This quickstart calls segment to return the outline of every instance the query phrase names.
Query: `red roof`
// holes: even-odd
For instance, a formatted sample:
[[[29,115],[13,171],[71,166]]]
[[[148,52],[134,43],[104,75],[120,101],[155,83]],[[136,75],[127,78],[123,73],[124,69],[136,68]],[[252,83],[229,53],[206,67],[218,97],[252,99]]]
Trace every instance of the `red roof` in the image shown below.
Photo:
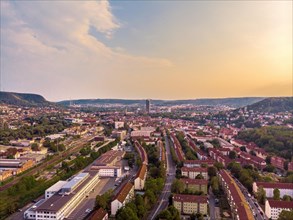
[[[198,196],[192,195],[180,194],[176,194],[173,196],[173,200],[179,202],[184,202],[201,203],[207,203],[207,196]]]
[[[293,185],[292,183],[288,183],[274,182],[256,182],[257,186],[262,186],[264,188],[272,188],[276,189],[274,188],[283,189],[293,189]]]
[[[197,167],[193,167],[191,168],[187,167],[183,167],[182,166],[181,171],[186,172],[207,172],[207,168]]]
[[[215,163],[215,161],[211,159],[206,159],[208,160],[188,160],[184,161],[184,164],[199,164],[197,165],[205,164],[210,165]]]
[[[199,185],[206,185],[208,184],[208,180],[202,179],[195,179],[183,178],[179,180],[188,185],[190,184]]]
[[[293,209],[293,202],[291,201],[281,201],[269,199],[268,200],[270,207],[281,208]]]

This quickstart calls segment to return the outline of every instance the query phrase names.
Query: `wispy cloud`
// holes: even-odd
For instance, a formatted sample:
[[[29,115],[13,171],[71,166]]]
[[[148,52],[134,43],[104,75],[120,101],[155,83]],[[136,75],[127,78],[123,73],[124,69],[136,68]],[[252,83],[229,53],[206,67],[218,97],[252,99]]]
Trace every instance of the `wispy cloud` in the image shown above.
[[[2,41],[1,50],[3,57],[1,57],[3,65],[1,68],[3,75],[4,86],[12,90],[29,90],[33,92],[45,93],[49,98],[54,97],[63,92],[67,98],[66,90],[69,90],[76,95],[77,91],[72,91],[72,88],[79,86],[81,95],[83,92],[86,95],[99,93],[100,88],[93,86],[102,82],[106,83],[115,80],[117,74],[124,74],[119,71],[123,68],[123,72],[140,74],[142,72],[151,67],[158,68],[163,68],[171,66],[171,62],[166,59],[132,55],[123,50],[113,49],[107,46],[101,41],[89,33],[90,28],[94,28],[110,40],[114,35],[116,30],[120,28],[119,22],[112,13],[110,5],[108,1],[32,1],[19,1],[15,2],[1,1],[1,33]],[[56,84],[63,88],[61,89],[57,87],[53,89],[49,85],[55,86]],[[82,77],[87,80],[81,80]],[[44,87],[43,82],[46,82]]]

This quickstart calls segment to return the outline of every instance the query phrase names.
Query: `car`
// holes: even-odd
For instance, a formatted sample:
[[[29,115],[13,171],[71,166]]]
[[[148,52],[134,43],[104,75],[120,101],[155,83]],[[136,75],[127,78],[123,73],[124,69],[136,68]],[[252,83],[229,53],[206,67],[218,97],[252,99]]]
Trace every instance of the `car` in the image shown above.
[[[85,209],[87,210],[84,212],[89,213],[93,210],[89,209]]]

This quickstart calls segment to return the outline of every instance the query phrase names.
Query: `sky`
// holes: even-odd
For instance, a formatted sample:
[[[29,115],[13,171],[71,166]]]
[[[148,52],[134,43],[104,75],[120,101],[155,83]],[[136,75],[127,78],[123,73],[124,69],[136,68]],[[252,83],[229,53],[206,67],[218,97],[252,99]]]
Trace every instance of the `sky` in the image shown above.
[[[264,96],[293,96],[292,46],[292,1],[131,1],[11,1],[1,0],[1,91],[8,91],[40,94],[51,101],[86,98],[167,99],[183,99]]]

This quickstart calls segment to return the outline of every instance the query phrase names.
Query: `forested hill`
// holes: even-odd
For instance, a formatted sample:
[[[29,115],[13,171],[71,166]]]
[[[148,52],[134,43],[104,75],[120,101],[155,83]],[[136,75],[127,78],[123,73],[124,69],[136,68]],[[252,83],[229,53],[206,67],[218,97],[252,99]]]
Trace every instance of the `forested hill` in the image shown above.
[[[264,112],[271,113],[284,112],[288,111],[293,112],[293,97],[276,97],[272,98],[267,98],[263,100],[253,104],[247,106],[247,110],[252,110],[255,112]]]
[[[179,100],[151,100],[151,103],[155,105],[184,105],[188,104],[195,105],[208,105],[213,106],[220,105],[224,105],[232,107],[237,108],[252,104],[264,99],[265,98],[259,97],[242,97],[240,98],[225,98],[205,99],[201,99]],[[145,104],[145,100],[141,99],[139,100],[121,99],[82,99],[78,100],[70,100],[72,101],[67,100],[59,102],[59,104],[66,105],[70,105],[70,103],[72,103],[78,105],[103,105],[110,104],[133,105],[143,105]]]
[[[54,104],[46,100],[43,96],[36,94],[21,93],[7,92],[0,92],[0,104],[5,104],[23,106],[40,106],[51,105]]]

